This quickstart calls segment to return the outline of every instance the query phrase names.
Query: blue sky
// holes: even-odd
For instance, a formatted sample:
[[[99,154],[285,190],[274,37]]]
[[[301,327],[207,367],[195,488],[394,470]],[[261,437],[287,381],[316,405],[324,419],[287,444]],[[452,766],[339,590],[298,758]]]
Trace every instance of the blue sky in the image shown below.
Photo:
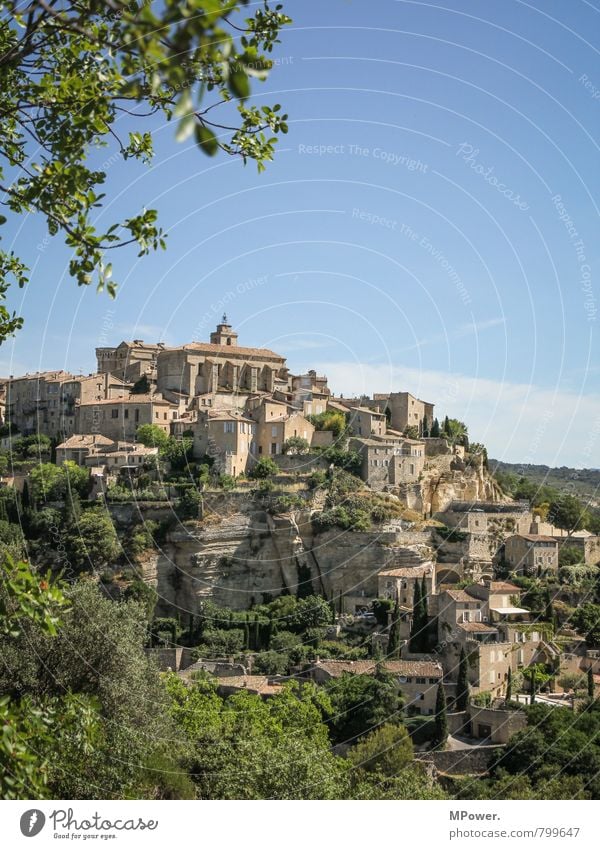
[[[584,0],[486,3],[450,0],[437,3],[292,0],[284,4],[295,24],[284,32],[270,80],[254,89],[261,103],[281,102],[290,116],[290,133],[279,142],[276,160],[263,175],[228,158],[206,159],[190,143],[176,144],[173,125],[153,125],[156,156],[153,166],[109,164],[107,186],[111,202],[100,220],[126,217],[144,206],[157,207],[168,234],[168,251],[138,260],[132,250],[112,257],[120,287],[116,300],[77,287],[67,274],[69,251],[59,241],[45,239],[44,222],[31,216],[12,227],[7,240],[33,269],[31,284],[11,304],[27,318],[25,328],[0,351],[1,372],[15,374],[40,367],[92,371],[95,346],[133,337],[176,344],[207,337],[225,305],[243,344],[272,347],[286,355],[294,371],[314,367],[327,373],[336,393],[408,390],[437,404],[438,411],[467,421],[472,438],[486,442],[492,456],[510,461],[600,467],[600,394],[598,244],[600,61],[593,35],[600,28],[600,10]]]

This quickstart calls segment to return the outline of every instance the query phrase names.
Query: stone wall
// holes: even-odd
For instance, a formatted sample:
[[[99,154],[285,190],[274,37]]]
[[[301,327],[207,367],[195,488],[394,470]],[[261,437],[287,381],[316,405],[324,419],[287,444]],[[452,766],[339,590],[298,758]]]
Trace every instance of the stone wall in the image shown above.
[[[450,775],[483,775],[487,773],[491,759],[502,747],[492,745],[488,746],[478,746],[468,749],[415,753],[415,759],[420,761],[426,766],[431,764],[434,768],[435,772]]]
[[[319,454],[293,455],[281,454],[270,457],[275,461],[280,470],[287,472],[298,472],[302,474],[310,473],[316,469],[326,470],[330,464]]]

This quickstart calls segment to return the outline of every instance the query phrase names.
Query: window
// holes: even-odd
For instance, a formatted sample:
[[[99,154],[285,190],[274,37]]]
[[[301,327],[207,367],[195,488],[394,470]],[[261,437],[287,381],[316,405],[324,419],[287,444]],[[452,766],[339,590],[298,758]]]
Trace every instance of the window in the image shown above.
[[[228,421],[224,423],[224,433],[233,433],[234,431],[234,425],[235,423],[231,421]]]
[[[276,437],[277,435],[277,426],[272,426],[272,437]]]
[[[118,410],[114,409],[111,412],[111,417],[114,419],[118,418]]]
[[[124,411],[124,418],[127,419],[128,419],[129,415],[129,411],[130,410],[126,409]]]

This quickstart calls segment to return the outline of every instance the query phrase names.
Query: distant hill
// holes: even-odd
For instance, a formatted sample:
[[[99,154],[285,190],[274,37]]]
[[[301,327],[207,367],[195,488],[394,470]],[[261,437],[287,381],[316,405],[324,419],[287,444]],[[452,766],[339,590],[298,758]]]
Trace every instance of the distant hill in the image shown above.
[[[525,477],[537,484],[544,484],[562,490],[568,489],[571,493],[579,496],[594,505],[600,505],[600,469],[577,469],[566,467],[553,468],[545,465],[505,463],[494,459],[489,459],[489,471],[498,471],[502,473]]]

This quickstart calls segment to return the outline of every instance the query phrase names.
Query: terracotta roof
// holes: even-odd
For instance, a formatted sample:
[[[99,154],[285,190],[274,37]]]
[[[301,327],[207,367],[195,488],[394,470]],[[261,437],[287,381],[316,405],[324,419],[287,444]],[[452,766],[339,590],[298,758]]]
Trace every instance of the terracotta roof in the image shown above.
[[[379,664],[385,671],[396,675],[408,677],[412,676],[443,677],[443,670],[440,664],[428,661],[397,660],[399,661],[383,661]],[[326,670],[332,677],[339,677],[345,673],[356,674],[375,674],[377,663],[371,660],[346,661],[342,660],[317,660],[314,667]]]
[[[351,411],[370,413],[369,414],[381,417],[385,417],[385,413],[383,413],[377,410],[370,408],[358,406],[350,407]]]
[[[57,446],[57,449],[65,449],[90,447],[94,445],[113,445],[115,441],[100,434],[76,434],[71,436],[62,443]]]
[[[63,379],[73,379],[75,376],[63,370],[56,370],[54,371],[47,371],[31,373],[15,377],[9,378],[7,382],[14,382],[20,380],[33,380],[46,379],[50,380]]]
[[[493,592],[520,592],[522,591],[519,587],[509,582],[498,581],[500,582],[491,582],[489,586],[492,593]]]
[[[481,622],[465,622],[457,625],[459,629],[469,632],[490,633],[494,633],[498,630],[494,627]]]
[[[254,675],[241,675],[239,676],[229,676],[219,679],[218,688],[230,688],[262,695],[274,695],[282,691],[282,685],[278,683],[272,683],[266,676]]]
[[[454,601],[459,602],[472,602],[479,600],[472,596],[465,590],[448,590],[444,590],[449,597]]]
[[[171,350],[186,350],[202,352],[212,354],[222,354],[229,357],[252,356],[258,356],[272,360],[277,360],[284,362],[285,358],[269,349],[249,347],[220,345],[211,343],[190,343],[179,349],[168,349]]]
[[[209,422],[218,421],[230,421],[245,422],[255,424],[254,420],[247,417],[240,413],[225,410],[223,411],[210,411],[208,416]]]
[[[383,570],[378,573],[379,576],[388,577],[407,577],[405,578],[421,577],[432,572],[433,568],[433,562],[428,562],[412,567],[402,567]]]
[[[517,534],[513,536],[516,536],[525,539],[532,542],[549,542],[556,543],[557,541],[554,537],[545,535],[529,534]]]
[[[82,407],[94,406],[104,404],[116,404],[120,405],[127,404],[142,404],[151,403],[156,405],[167,406],[175,408],[178,406],[168,401],[158,394],[153,395],[143,394],[131,394],[127,396],[111,399],[103,399],[87,402],[80,405]]]

